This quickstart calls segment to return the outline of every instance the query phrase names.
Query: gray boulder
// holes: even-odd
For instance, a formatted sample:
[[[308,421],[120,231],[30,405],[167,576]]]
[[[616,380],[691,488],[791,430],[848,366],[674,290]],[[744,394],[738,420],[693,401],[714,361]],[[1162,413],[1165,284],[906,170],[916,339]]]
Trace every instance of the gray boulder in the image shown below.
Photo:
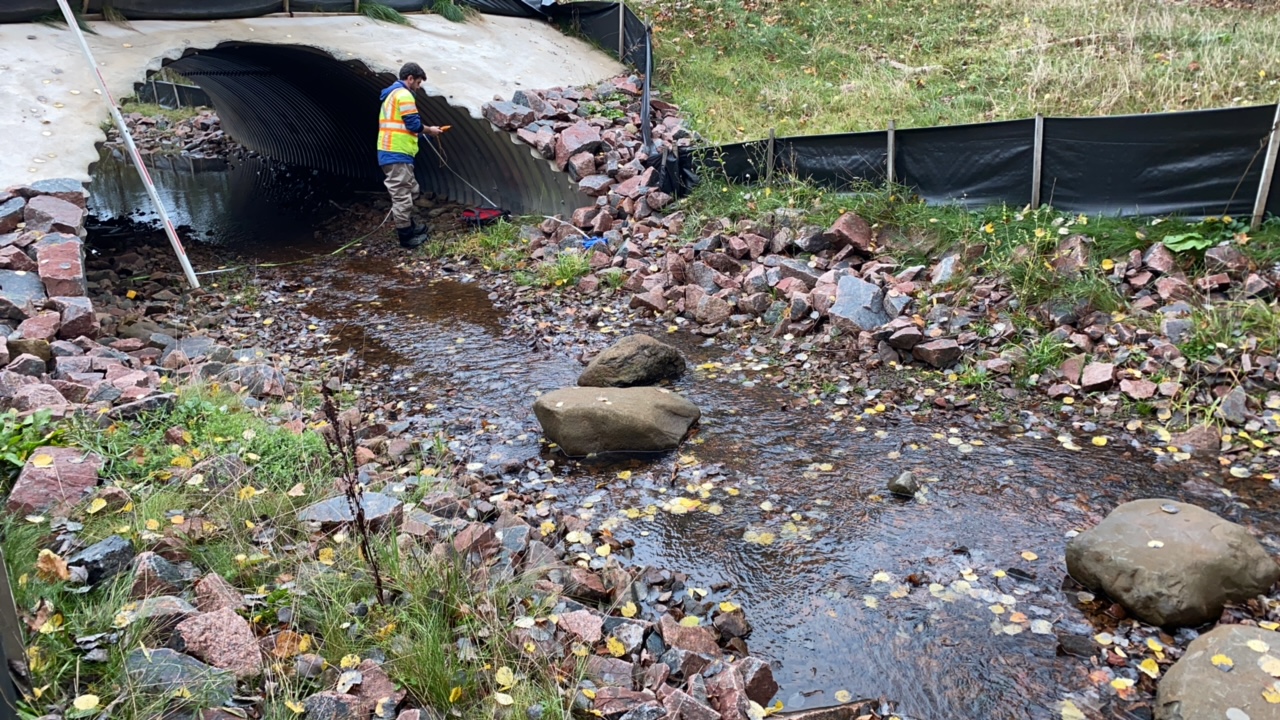
[[[1244,527],[1230,522],[1194,505],[1163,499],[1144,499],[1120,505],[1095,527],[1071,539],[1065,549],[1068,574],[1086,586],[1103,591],[1139,618],[1154,625],[1194,626],[1218,619],[1226,603],[1242,601],[1267,591],[1280,577],[1280,568]]]
[[[677,349],[645,335],[633,335],[624,338],[603,351],[591,362],[578,379],[578,385],[590,387],[626,387],[640,385],[650,385],[664,379],[673,379],[682,375],[686,367],[686,361]]]
[[[544,394],[535,402],[534,411],[548,440],[557,444],[567,455],[578,456],[611,451],[660,451],[676,447],[691,425],[700,418],[700,410],[686,399],[667,390],[650,387],[630,388],[567,388]]]
[[[882,287],[865,281],[852,275],[845,275],[840,278],[837,288],[836,298],[829,310],[829,315],[834,325],[842,330],[856,334],[860,331],[876,329],[890,320],[884,308],[885,291]]]
[[[1155,708],[1155,720],[1198,720],[1208,718],[1248,718],[1252,720],[1280,720],[1280,704],[1271,704],[1263,696],[1264,689],[1271,688],[1278,680],[1261,667],[1280,661],[1280,635],[1257,627],[1238,625],[1222,625],[1192,641],[1183,656],[1166,673],[1159,683]],[[1212,658],[1221,654],[1233,660],[1228,672],[1212,663]],[[1250,641],[1263,643],[1256,646],[1272,648],[1261,653],[1248,645]]]

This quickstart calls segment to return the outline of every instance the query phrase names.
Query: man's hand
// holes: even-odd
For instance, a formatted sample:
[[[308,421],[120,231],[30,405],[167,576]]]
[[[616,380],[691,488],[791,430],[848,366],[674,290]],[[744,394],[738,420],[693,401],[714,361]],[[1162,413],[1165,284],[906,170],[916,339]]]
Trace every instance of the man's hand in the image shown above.
[[[444,131],[440,126],[424,126],[421,134],[431,137],[439,137]]]

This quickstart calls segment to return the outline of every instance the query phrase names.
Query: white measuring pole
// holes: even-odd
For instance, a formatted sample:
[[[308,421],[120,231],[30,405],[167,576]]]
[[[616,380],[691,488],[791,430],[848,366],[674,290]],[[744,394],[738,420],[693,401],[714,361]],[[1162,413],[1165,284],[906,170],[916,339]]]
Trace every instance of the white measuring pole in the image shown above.
[[[158,213],[170,242],[178,258],[188,282],[192,288],[199,288],[200,284],[194,272],[180,240],[157,193],[153,183],[121,114],[109,91],[102,75],[67,0],[57,0],[70,30],[78,41],[86,59],[92,69],[100,91],[107,103],[114,122],[120,132],[130,156],[136,168],[150,198]]]

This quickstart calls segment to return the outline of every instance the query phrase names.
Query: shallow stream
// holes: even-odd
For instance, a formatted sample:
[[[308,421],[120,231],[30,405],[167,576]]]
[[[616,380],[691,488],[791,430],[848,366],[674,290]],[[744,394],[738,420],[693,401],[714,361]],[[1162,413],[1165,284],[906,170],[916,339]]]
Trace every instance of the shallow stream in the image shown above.
[[[315,317],[335,339],[334,351],[349,351],[384,372],[381,390],[445,428],[463,418],[488,422],[475,461],[524,463],[514,481],[554,494],[634,546],[634,562],[687,572],[693,584],[744,607],[754,628],[748,646],[773,664],[787,711],[833,705],[850,697],[886,698],[901,718],[1056,719],[1064,697],[1105,717],[1148,717],[1097,679],[1088,660],[1059,654],[1059,635],[1090,636],[1110,628],[1098,602],[1081,606],[1079,590],[1064,585],[1067,534],[1089,527],[1120,502],[1149,496],[1183,499],[1259,529],[1272,552],[1280,548],[1275,498],[1262,488],[1256,497],[1225,493],[1195,468],[1158,472],[1146,451],[1110,447],[1066,450],[1055,437],[1013,436],[986,431],[957,417],[954,425],[916,423],[891,412],[859,416],[876,402],[854,394],[848,406],[806,406],[765,380],[769,366],[738,348],[679,334],[667,335],[697,368],[675,385],[705,413],[698,435],[677,453],[579,466],[541,447],[531,405],[536,394],[572,384],[583,366],[574,357],[532,347],[477,282],[425,281],[395,269],[390,261],[340,257],[275,270],[280,284],[310,291],[299,310]],[[183,217],[200,235],[249,257],[277,259],[312,238],[307,213],[273,203],[254,172],[170,173],[182,176]],[[145,204],[130,176],[100,167],[92,203],[102,216]],[[924,480],[925,492],[913,502],[888,497],[884,484],[905,469]],[[554,483],[529,468],[543,468],[553,460]]]

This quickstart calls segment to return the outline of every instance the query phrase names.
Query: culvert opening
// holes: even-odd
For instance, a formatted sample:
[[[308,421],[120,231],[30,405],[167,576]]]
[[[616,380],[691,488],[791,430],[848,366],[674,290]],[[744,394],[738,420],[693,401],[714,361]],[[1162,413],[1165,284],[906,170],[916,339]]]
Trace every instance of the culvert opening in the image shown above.
[[[212,49],[192,50],[163,66],[205,91],[227,136],[260,157],[239,157],[227,164],[155,153],[147,160],[163,193],[187,209],[184,220],[197,228],[209,221],[208,212],[216,204],[198,196],[220,190],[251,195],[250,202],[266,196],[304,213],[354,192],[383,193],[375,149],[379,93],[396,79],[392,73],[375,71],[359,60],[342,60],[323,50],[300,45],[225,42]],[[427,83],[418,94],[419,109],[427,124],[452,126],[447,134],[420,149],[416,169],[423,194],[468,206],[494,206],[518,214],[555,214],[583,204],[571,182],[523,144],[432,91],[430,72]],[[106,215],[130,214],[132,171],[117,159],[105,158],[95,169],[94,193]],[[194,178],[200,170],[228,171],[220,182]],[[247,228],[230,234],[247,235]]]

